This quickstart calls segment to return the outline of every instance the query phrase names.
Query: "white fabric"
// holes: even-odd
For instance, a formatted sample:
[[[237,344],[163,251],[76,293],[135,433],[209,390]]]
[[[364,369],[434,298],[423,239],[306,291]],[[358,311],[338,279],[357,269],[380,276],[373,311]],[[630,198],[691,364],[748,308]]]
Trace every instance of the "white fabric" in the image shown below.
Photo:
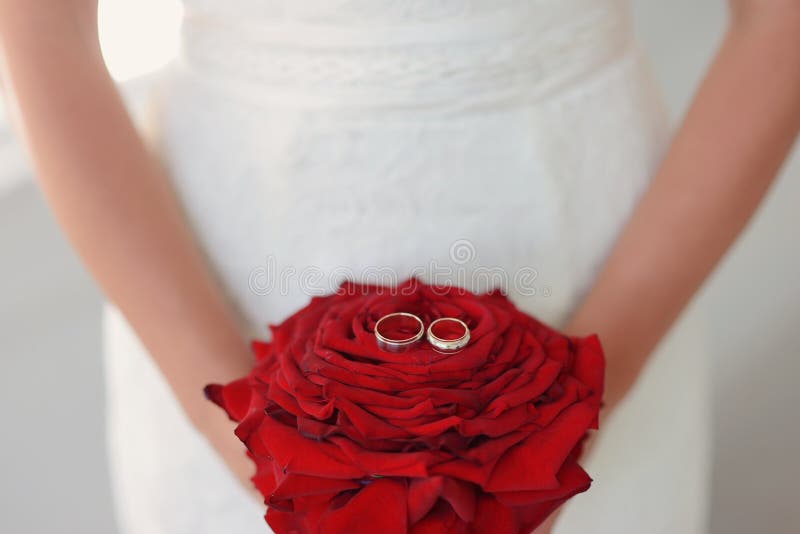
[[[6,108],[2,87],[0,87],[0,196],[29,180],[31,174],[23,150],[14,137]]]
[[[507,287],[520,308],[560,326],[584,294],[654,169],[669,137],[661,101],[632,39],[627,3],[617,0],[233,0],[188,0],[181,57],[162,73],[147,102],[147,132],[160,150],[200,244],[251,335],[267,338],[266,323],[279,321],[308,301],[310,291],[328,287],[344,273],[365,277],[417,274],[430,279],[444,267],[459,275],[481,266],[530,275],[525,288]],[[657,352],[635,392],[604,429],[588,465],[596,486],[568,505],[555,533],[700,533],[705,531],[708,432],[705,359],[697,326],[690,321],[677,328]],[[110,456],[123,534],[265,533],[261,507],[240,489],[179,412],[164,382],[120,315],[109,308],[107,334]]]

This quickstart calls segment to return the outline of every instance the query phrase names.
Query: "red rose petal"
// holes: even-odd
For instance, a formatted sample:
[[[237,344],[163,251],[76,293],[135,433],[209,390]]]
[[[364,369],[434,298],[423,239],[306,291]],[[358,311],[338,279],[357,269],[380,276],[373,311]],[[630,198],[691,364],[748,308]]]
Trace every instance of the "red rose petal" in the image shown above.
[[[590,487],[590,478],[576,462],[586,430],[596,424],[603,384],[603,352],[596,337],[570,338],[521,312],[500,292],[475,295],[456,287],[433,287],[410,279],[399,293],[379,286],[344,283],[337,294],[312,299],[310,304],[272,329],[272,342],[252,344],[257,361],[249,377],[224,386],[209,386],[206,394],[240,424],[235,429],[258,467],[252,481],[271,504],[266,518],[277,534],[323,532],[411,532],[415,534],[528,533],[571,496]],[[464,320],[471,329],[471,343],[455,354],[436,353],[424,342],[414,350],[398,354],[378,350],[373,329],[380,316],[397,311],[417,314],[425,324],[443,316]]]
[[[206,386],[205,393],[207,398],[226,410],[230,418],[235,421],[240,421],[246,416],[250,408],[252,397],[251,389],[248,378],[244,378],[232,382],[226,386],[212,385]]]
[[[410,524],[415,524],[428,514],[437,502],[441,494],[444,479],[440,476],[434,477],[414,478],[409,481],[407,502],[408,510],[408,515]]]
[[[555,500],[561,500],[587,490],[591,484],[592,480],[584,470],[574,461],[568,461],[558,474],[558,487],[549,490],[496,492],[494,494],[498,501],[508,506],[527,506],[544,503]]]
[[[282,500],[294,498],[301,496],[317,495],[328,494],[332,496],[342,491],[357,489],[362,487],[358,482],[348,479],[336,479],[290,473],[277,483],[270,496],[270,499],[278,500]]]
[[[518,534],[521,532],[519,523],[513,511],[500,503],[493,497],[487,494],[481,494],[477,501],[475,519],[471,526],[471,534]]]
[[[339,448],[332,444],[313,440],[302,437],[296,429],[292,429],[276,421],[266,416],[257,434],[258,438],[277,463],[278,467],[288,472],[336,478],[360,478],[368,474],[353,464],[347,456],[343,454]]]
[[[431,511],[421,520],[412,526],[410,530],[410,534],[467,534],[472,532],[470,524],[460,518],[454,511],[447,501],[443,499],[439,499]]]
[[[497,463],[484,489],[488,491],[541,490],[552,489],[558,487],[557,474],[569,454],[585,433],[595,414],[592,408],[584,404],[576,404],[569,407],[547,427],[531,435],[521,443],[511,448]]]
[[[407,492],[405,483],[386,478],[379,478],[371,482],[352,497],[344,506],[321,517],[319,525],[319,534],[372,534],[376,533],[387,534],[407,534],[407,510],[406,506]]]

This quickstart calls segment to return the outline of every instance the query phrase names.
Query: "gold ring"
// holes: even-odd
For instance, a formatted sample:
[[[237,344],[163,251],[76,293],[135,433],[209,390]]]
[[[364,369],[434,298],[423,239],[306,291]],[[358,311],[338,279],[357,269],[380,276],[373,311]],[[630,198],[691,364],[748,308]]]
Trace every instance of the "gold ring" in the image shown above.
[[[456,352],[460,350],[468,344],[470,339],[470,331],[465,322],[455,318],[439,318],[434,321],[428,326],[427,333],[427,338],[429,342],[437,351],[447,353]]]

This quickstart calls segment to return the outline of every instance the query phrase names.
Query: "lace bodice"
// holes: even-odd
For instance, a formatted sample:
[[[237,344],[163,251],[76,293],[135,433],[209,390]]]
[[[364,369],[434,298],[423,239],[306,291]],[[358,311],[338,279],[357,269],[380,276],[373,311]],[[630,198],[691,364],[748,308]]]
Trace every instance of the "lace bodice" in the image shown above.
[[[561,285],[552,297],[536,299],[536,312],[555,322],[563,320],[589,282],[606,247],[649,173],[651,147],[661,140],[661,118],[646,79],[625,75],[614,92],[594,102],[598,83],[634,62],[627,0],[186,0],[181,56],[159,120],[162,149],[193,226],[222,278],[238,286],[229,288],[252,326],[286,315],[307,298],[301,291],[279,300],[256,295],[246,285],[254,267],[262,265],[267,254],[275,254],[282,267],[315,265],[327,273],[343,265],[358,271],[368,265],[390,266],[407,275],[419,262],[441,257],[460,237],[474,240],[486,265],[532,266],[539,271],[541,290]],[[620,151],[642,153],[637,168]],[[596,213],[604,228],[583,224]],[[594,169],[582,167],[590,159]]]
[[[631,38],[625,0],[312,0],[299,1],[237,0],[229,3],[212,0],[187,0],[181,55],[189,68],[215,82],[245,84],[256,93],[290,102],[319,105],[351,105],[420,106],[448,101],[458,94],[460,107],[510,99],[533,99],[609,62]]]

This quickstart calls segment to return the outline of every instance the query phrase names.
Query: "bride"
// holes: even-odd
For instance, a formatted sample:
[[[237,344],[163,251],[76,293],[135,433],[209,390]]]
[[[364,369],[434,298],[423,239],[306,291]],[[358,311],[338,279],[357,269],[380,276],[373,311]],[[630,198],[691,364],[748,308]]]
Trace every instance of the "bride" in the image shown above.
[[[574,334],[599,333],[608,355],[606,418],[587,460],[595,487],[572,500],[542,533],[700,533],[705,530],[708,479],[709,403],[702,329],[694,320],[672,324],[753,213],[800,128],[800,1],[733,0],[728,32],[679,130],[670,138],[659,96],[631,33],[629,7],[624,0],[297,0],[187,0],[180,57],[160,73],[140,112],[130,113],[105,68],[98,45],[95,0],[0,0],[0,44],[3,79],[18,126],[53,212],[110,301],[106,316],[109,448],[120,529],[125,534],[265,533],[262,504],[248,491],[251,467],[223,414],[200,395],[204,384],[242,376],[252,364],[247,339],[268,337],[267,327],[293,312],[344,269],[362,277],[372,269],[388,269],[402,279],[424,264],[534,272],[534,291],[505,287],[520,308]],[[450,252],[467,244],[469,257]]]

